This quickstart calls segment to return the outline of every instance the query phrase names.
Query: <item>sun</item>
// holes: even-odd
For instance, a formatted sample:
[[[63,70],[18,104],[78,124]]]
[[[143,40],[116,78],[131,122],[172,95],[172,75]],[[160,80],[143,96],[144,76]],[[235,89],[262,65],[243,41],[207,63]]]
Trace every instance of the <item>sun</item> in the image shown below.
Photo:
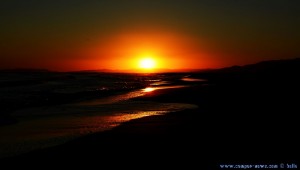
[[[152,58],[144,58],[140,60],[139,63],[139,67],[143,69],[151,69],[155,68],[156,64],[155,60]]]

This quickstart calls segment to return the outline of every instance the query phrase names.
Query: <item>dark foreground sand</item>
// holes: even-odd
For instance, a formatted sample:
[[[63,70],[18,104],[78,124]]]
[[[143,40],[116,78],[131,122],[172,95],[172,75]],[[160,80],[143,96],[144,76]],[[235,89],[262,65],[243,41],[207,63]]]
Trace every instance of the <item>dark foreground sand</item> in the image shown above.
[[[127,122],[109,131],[86,136],[56,147],[49,148],[14,157],[0,160],[2,165],[29,167],[38,169],[63,167],[72,168],[82,166],[86,169],[114,169],[118,168],[151,169],[171,168],[199,169],[218,168],[220,164],[227,163],[249,164],[254,163],[266,164],[271,163],[279,164],[283,162],[295,162],[295,155],[298,149],[297,128],[295,113],[299,113],[297,109],[297,102],[291,99],[296,94],[293,88],[277,90],[277,85],[271,88],[267,85],[259,86],[240,84],[218,84],[206,86],[202,85],[188,88],[161,90],[156,91],[136,100],[150,100],[164,102],[181,102],[197,104],[199,108],[197,109],[171,113],[165,115],[146,117]]]

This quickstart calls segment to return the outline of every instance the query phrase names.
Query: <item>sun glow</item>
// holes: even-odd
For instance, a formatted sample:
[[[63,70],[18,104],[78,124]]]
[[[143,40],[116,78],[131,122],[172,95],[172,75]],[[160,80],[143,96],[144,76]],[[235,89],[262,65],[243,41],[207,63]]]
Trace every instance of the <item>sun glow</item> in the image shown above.
[[[205,44],[203,45],[187,35],[161,30],[146,31],[142,30],[132,32],[128,31],[117,33],[113,36],[102,39],[93,46],[84,48],[80,54],[80,56],[89,56],[83,61],[79,60],[82,66],[98,69],[104,69],[122,72],[151,73],[179,71],[182,69],[189,69],[206,68],[213,64],[215,64],[207,57],[214,56],[208,53],[207,54],[204,48],[202,51],[202,46],[206,48]]]
[[[139,63],[139,67],[143,69],[151,69],[155,68],[156,64],[155,60],[152,58],[144,58],[140,60]]]

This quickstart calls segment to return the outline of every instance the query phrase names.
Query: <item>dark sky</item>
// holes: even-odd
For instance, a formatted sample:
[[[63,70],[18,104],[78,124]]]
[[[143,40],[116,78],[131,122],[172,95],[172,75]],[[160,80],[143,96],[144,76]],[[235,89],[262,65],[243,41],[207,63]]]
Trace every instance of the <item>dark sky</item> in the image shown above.
[[[239,64],[239,65],[272,59],[279,59],[300,57],[300,1],[296,0],[148,0],[17,0],[0,0],[0,19],[1,23],[0,32],[0,68],[45,68],[53,70],[111,69],[131,69],[135,67],[131,60],[135,60],[146,53],[160,61],[160,68],[196,68],[221,67]]]

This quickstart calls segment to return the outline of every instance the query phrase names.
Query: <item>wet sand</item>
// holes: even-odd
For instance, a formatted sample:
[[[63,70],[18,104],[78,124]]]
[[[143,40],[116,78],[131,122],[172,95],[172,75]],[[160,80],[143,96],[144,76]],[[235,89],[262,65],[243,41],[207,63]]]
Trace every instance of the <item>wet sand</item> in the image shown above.
[[[254,92],[240,94],[240,90],[233,87],[203,86],[201,85],[187,88],[158,90],[143,97],[133,99],[140,100],[166,102],[181,102],[197,104],[200,107],[197,109],[175,112],[164,115],[158,115],[132,120],[121,125],[109,131],[94,134],[79,138],[62,145],[33,152],[15,157],[3,159],[0,161],[13,166],[21,162],[23,166],[37,167],[36,162],[52,167],[64,166],[69,167],[85,166],[86,168],[95,166],[112,168],[126,167],[139,169],[143,167],[152,168],[162,167],[169,168],[181,167],[186,168],[216,168],[223,163],[278,163],[284,161],[294,161],[293,154],[297,145],[295,135],[295,129],[296,124],[291,123],[283,125],[281,122],[286,119],[288,112],[282,117],[270,116],[272,111],[285,108],[288,103],[281,101],[281,105],[273,106],[273,108],[269,108],[268,104],[275,102],[269,94],[262,94],[263,89],[255,88],[256,94],[260,94],[262,98],[267,98],[270,100],[264,102],[264,108],[259,104],[262,99],[258,98],[254,103],[253,98]],[[283,134],[290,137],[285,141],[281,142],[277,139]]]

